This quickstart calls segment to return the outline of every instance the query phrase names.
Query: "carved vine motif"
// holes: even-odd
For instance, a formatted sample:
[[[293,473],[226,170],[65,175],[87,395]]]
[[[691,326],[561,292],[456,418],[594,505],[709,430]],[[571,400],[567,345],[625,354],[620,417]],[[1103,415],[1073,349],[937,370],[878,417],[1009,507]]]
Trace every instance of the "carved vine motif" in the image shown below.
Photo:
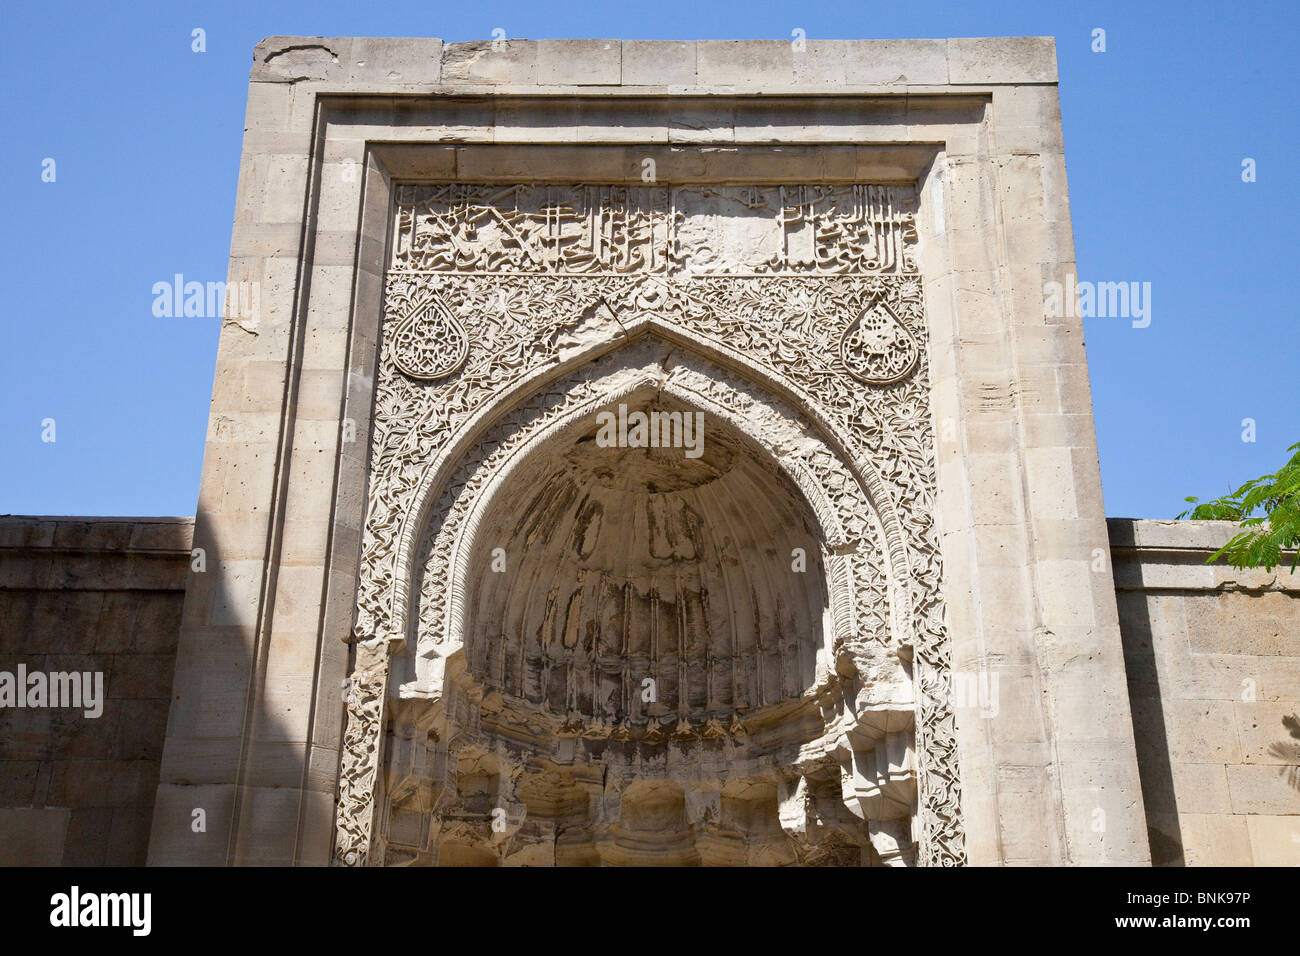
[[[933,520],[935,479],[922,294],[914,262],[913,193],[907,188],[868,186],[651,187],[450,185],[401,187],[398,194],[393,261],[386,282],[383,353],[376,386],[368,512],[363,539],[355,636],[372,648],[407,639],[391,630],[398,542],[431,463],[486,402],[555,362],[597,315],[619,323],[648,312],[695,340],[727,347],[792,384],[805,402],[850,439],[849,453],[874,465],[900,518],[910,577],[896,584],[906,590],[918,690],[917,741],[922,832],[919,861],[933,866],[964,863],[953,715],[945,692],[950,663],[944,627],[938,535]],[[356,673],[358,706],[350,706],[343,759],[336,860],[363,863],[371,852],[374,775],[382,734],[388,670],[371,664]],[[401,372],[399,324],[432,293],[439,296],[468,344],[458,367],[432,382]],[[413,633],[439,633],[444,550],[433,536],[417,550],[427,557]],[[859,632],[886,633],[883,569],[863,554],[847,559],[857,586],[879,596],[858,605]],[[446,516],[491,447],[447,479],[433,513]],[[899,326],[879,324],[881,310]],[[437,535],[436,520],[423,533]]]
[[[379,774],[381,734],[374,732],[384,724],[384,699],[389,667],[388,651],[381,641],[370,640],[357,643],[354,673],[343,690],[347,716],[343,747],[349,757],[340,767],[338,817],[337,827],[340,834],[370,833],[369,813]],[[335,863],[351,866],[366,863],[369,841],[336,839]]]

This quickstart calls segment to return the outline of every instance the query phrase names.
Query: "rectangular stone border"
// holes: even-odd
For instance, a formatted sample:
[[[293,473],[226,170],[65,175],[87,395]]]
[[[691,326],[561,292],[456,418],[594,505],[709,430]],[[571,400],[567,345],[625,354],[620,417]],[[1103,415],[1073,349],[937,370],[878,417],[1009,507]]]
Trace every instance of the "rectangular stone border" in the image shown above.
[[[941,42],[948,73],[925,84],[875,83],[849,88],[832,67],[820,79],[768,77],[761,64],[735,61],[728,75],[709,58],[722,49],[696,45],[696,81],[758,79],[754,91],[818,93],[783,101],[698,95],[702,86],[621,96],[583,86],[600,68],[568,87],[537,84],[543,47],[510,41],[502,77],[457,74],[447,87],[441,41],[265,40],[251,82],[229,281],[258,280],[268,289],[257,332],[224,326],[195,538],[221,556],[219,574],[191,580],[151,853],[152,863],[325,863],[328,857],[347,656],[332,636],[347,633],[362,521],[371,394],[392,174],[378,150],[399,143],[532,146],[540,143],[724,147],[748,144],[877,147],[904,151],[876,171],[885,182],[896,179],[917,146],[935,145],[935,160],[920,173],[922,262],[929,318],[944,563],[954,669],[997,668],[1011,696],[999,722],[957,710],[968,848],[972,863],[1146,863],[1148,858],[1111,572],[1091,572],[1093,555],[1108,551],[1080,322],[1044,319],[1041,288],[1074,269],[1053,55],[1043,40],[896,41],[898,55],[935,56]],[[226,835],[227,839],[190,840],[189,809],[201,797]],[[851,51],[892,55],[885,46],[824,48],[831,63]],[[872,180],[870,151],[865,169],[854,152],[854,176]],[[395,64],[380,77],[373,59]],[[458,62],[483,57],[469,46]],[[353,442],[339,441],[350,419]]]

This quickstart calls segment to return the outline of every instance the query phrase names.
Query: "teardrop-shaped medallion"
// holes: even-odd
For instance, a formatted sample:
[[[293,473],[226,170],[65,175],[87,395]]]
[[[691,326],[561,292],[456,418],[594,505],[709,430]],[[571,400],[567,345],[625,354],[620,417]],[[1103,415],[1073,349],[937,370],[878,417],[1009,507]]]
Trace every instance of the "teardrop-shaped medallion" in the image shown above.
[[[394,362],[401,371],[414,378],[428,380],[444,377],[456,371],[464,361],[468,352],[468,337],[465,330],[442,300],[436,293],[431,292],[418,298],[405,317],[397,325],[393,334],[392,354]]]
[[[843,334],[840,345],[840,354],[843,364],[854,377],[869,384],[884,385],[899,381],[909,375],[919,360],[920,352],[919,343],[893,311],[879,298],[875,298]]]

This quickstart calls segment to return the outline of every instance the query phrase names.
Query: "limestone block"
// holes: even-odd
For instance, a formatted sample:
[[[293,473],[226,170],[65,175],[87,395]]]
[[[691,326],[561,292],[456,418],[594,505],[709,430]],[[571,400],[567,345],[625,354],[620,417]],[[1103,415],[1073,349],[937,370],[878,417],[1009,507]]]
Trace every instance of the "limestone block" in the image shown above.
[[[690,104],[673,104],[668,113],[669,143],[729,143],[735,140],[735,121],[733,111],[728,109],[704,108]]]
[[[1005,38],[952,38],[947,40],[948,82],[952,84],[1019,83],[1055,83],[1057,79],[1055,40],[1050,37],[1009,37]]]
[[[989,246],[984,229],[977,227],[955,227],[949,229],[947,236],[950,246],[954,266],[957,270],[984,273],[992,272],[997,266],[998,251]]]
[[[996,140],[996,150],[1001,155],[1028,155],[1036,158],[1044,151],[1050,155],[1061,155],[1062,146],[1059,136],[1039,127],[1001,127],[995,130],[993,136]]]
[[[237,223],[232,236],[231,257],[256,257],[261,258],[285,256],[292,258],[298,254],[301,238],[301,225],[296,222],[267,222],[260,219],[256,221]]]
[[[158,788],[149,840],[148,863],[152,866],[218,866],[225,864],[234,797],[234,785],[181,785],[164,783]]]
[[[0,866],[56,866],[63,862],[64,845],[71,817],[69,809],[0,809]]]
[[[300,794],[296,788],[248,787],[243,793],[240,808],[244,837],[238,850],[237,863],[241,865],[290,865],[294,862]]]
[[[193,518],[159,518],[157,519],[137,519],[134,523],[129,545],[132,550],[151,551],[188,551],[193,533]]]
[[[286,521],[281,545],[282,549],[281,560],[283,566],[304,565],[317,565],[327,551],[331,529],[331,523],[324,520],[296,519]]]
[[[1025,518],[1020,485],[1019,466],[1016,455],[976,452],[967,456],[970,472],[971,505],[976,526],[998,526],[1007,527],[1020,525]]]
[[[1227,769],[1229,789],[1234,813],[1300,816],[1300,785],[1294,765],[1286,767],[1259,765],[1229,765]]]
[[[0,548],[29,548],[48,547],[52,544],[59,521],[48,518],[20,518],[7,517],[0,520]]]
[[[1187,866],[1253,866],[1253,854],[1246,817],[1233,815],[1189,813],[1179,815],[1184,861]]]
[[[245,121],[245,132],[256,132],[270,133],[283,132],[290,128],[293,99],[293,89],[290,84],[277,82],[254,82],[249,83]]]
[[[241,723],[227,721],[226,736],[214,736],[219,729],[212,718],[196,723],[195,731],[204,736],[186,736],[186,727],[171,729],[166,740],[164,758],[158,773],[162,784],[182,784],[189,786],[221,784],[233,771],[241,757],[238,734],[242,727],[243,709],[238,714]]]
[[[910,148],[892,148],[880,146],[857,146],[857,167],[852,177],[860,182],[880,182],[909,181],[917,176],[917,154]],[[887,137],[888,131],[872,124],[871,128],[873,137],[883,139]]]
[[[1062,862],[1055,845],[1043,836],[1054,832],[1051,820],[1052,808],[1046,796],[1053,787],[1044,779],[1041,788],[1034,790],[1007,791],[999,790],[997,797],[997,806],[1003,862],[1012,865],[1056,865]]]
[[[317,640],[314,629],[293,631],[289,630],[291,620],[284,620],[281,624],[283,631],[277,629],[273,635],[270,657],[267,663],[268,694],[271,688],[271,679],[286,681],[308,680],[317,655]]]
[[[577,119],[580,114],[577,108],[553,111],[544,125],[536,124],[534,112],[526,106],[504,105],[497,106],[492,141],[497,144],[540,143],[572,144],[577,141]]]
[[[1128,812],[1127,793],[1136,793],[1129,781],[1119,779],[1114,787],[1102,786],[1063,790],[1063,798],[1070,860],[1073,865],[1148,866],[1152,862],[1146,830],[1146,822],[1142,817]]]
[[[965,288],[955,291],[955,307],[957,328],[964,342],[968,341],[974,336],[994,335],[1002,332],[1006,324],[999,301],[985,290]]]
[[[1222,764],[1174,762],[1170,764],[1174,802],[1180,813],[1199,813],[1232,814],[1232,809],[1227,784],[1226,768]]]
[[[315,866],[328,865],[333,845],[334,807],[333,782],[326,792],[310,790],[303,794],[302,823],[302,841],[298,851],[300,865]]]
[[[1088,437],[1094,433],[1094,421],[1091,413],[1031,413],[1024,416],[1023,439],[1027,448],[1038,448],[1050,446],[1069,447],[1087,447]]]
[[[1190,648],[1194,653],[1245,654],[1267,657],[1295,656],[1296,599],[1279,591],[1255,594],[1236,592],[1189,594],[1185,604]],[[1203,575],[1213,581],[1212,568],[1201,568]]]
[[[1248,835],[1250,850],[1249,863],[1255,866],[1286,867],[1300,866],[1300,814],[1287,816],[1275,816],[1255,815],[1230,818],[1238,821],[1244,819]],[[1222,865],[1239,865],[1225,861]]]
[[[1087,747],[1103,753],[1123,754],[1132,747],[1132,727],[1127,690],[1122,681],[1122,672],[1103,666],[1091,666],[1081,661],[1056,668],[1057,673],[1052,674],[1052,726],[1059,746],[1068,746],[1075,753],[1061,760],[1085,762],[1097,756],[1083,753]],[[1138,778],[1136,760],[1128,764],[1130,775],[1115,781],[1117,787],[1138,787]],[[1099,726],[1106,715],[1115,715],[1123,719],[1107,724],[1108,734],[1088,729]],[[1090,677],[1096,686],[1090,689],[1085,684]]]
[[[959,712],[968,711],[975,717],[993,722],[997,739],[1005,744],[1040,743],[1048,740],[1048,728],[1042,705],[1042,684],[1035,676],[1015,674],[992,666],[991,672],[997,675],[996,683],[990,683],[992,699],[983,703],[977,699],[967,702],[967,706],[959,708]]]
[[[1173,696],[1192,699],[1242,700],[1247,693],[1262,701],[1291,698],[1296,686],[1300,686],[1300,657],[1268,658],[1262,655],[1198,654],[1170,655],[1170,671]]]
[[[1070,448],[1029,448],[1024,451],[1026,474],[1031,501],[1030,509],[1036,518],[1057,519],[1068,519],[1077,517],[1078,513],[1073,477],[1073,460]]]
[[[307,80],[343,80],[347,75],[350,53],[353,40],[349,38],[297,37],[266,37],[254,49],[254,63],[250,76],[252,81],[291,83]]]
[[[60,863],[65,866],[103,866],[107,862],[108,846],[115,810],[110,808],[72,810],[67,830],[63,857]]]
[[[169,654],[131,654],[133,655],[117,655],[106,677],[106,682],[113,696],[125,699],[168,699],[171,687],[173,655]]]
[[[12,635],[15,642],[14,650],[27,655],[63,651],[90,650],[103,614],[105,605],[111,593],[103,590],[63,591],[52,590],[32,592],[29,597],[25,595],[28,615],[20,630]],[[114,583],[108,578],[109,568],[100,568],[101,577],[95,583],[110,587]],[[129,618],[123,631],[129,642]],[[110,628],[116,622],[104,621]]]
[[[338,232],[356,228],[361,195],[361,182],[363,178],[364,154],[359,150],[360,155],[343,157],[321,164],[316,225],[321,232]],[[306,190],[298,190],[296,197],[301,208],[302,195]]]
[[[211,610],[210,623],[217,626],[252,626],[256,624],[258,611],[261,601],[262,577],[262,562],[253,560],[219,562],[216,569],[219,585]]]
[[[1300,702],[1293,698],[1285,700],[1255,701],[1238,701],[1233,704],[1236,720],[1236,727],[1242,751],[1242,763],[1300,768]],[[1300,771],[1296,780],[1300,783]]]
[[[129,760],[160,761],[166,729],[169,700],[165,699],[132,699],[119,702],[120,718],[111,756]]]
[[[85,522],[73,521],[60,521],[57,525],[53,538],[52,546],[56,548],[76,548],[88,550],[125,550],[130,540],[133,530],[133,523],[128,521],[112,521],[98,520]]]
[[[1000,204],[1004,221],[1008,227],[1008,239],[1017,241],[1022,234],[1031,239],[1035,234],[1030,230],[1045,221],[1045,205],[1040,158],[1036,155],[1017,155],[999,159],[996,164]],[[1025,250],[1026,255],[1022,257],[1014,243],[1008,247],[1012,257],[1018,260],[1032,261],[1032,253],[1036,250]]]
[[[793,80],[797,89],[810,88],[833,89],[844,86],[846,82],[846,61],[849,45],[844,41],[825,41],[805,38],[801,47],[792,46]]]
[[[0,746],[0,806],[9,807],[31,807],[35,801],[35,790],[38,773],[42,763],[38,760],[20,760],[10,759],[14,752],[13,742],[7,738]]]
[[[906,111],[903,106],[885,106],[859,110],[849,110],[836,106],[816,106],[808,104],[768,108],[752,122],[735,122],[734,140],[738,143],[781,143],[824,140],[846,142],[879,140],[887,142],[905,139]]]
[[[868,86],[883,85],[944,85],[949,81],[945,39],[900,39],[896,40],[846,40],[844,58],[844,79],[847,84]]]
[[[429,38],[398,38],[356,37],[350,41],[348,83],[417,84],[435,84],[439,81],[443,44],[442,40]]]
[[[107,863],[143,866],[147,859],[152,813],[152,805],[141,807],[121,807],[113,809],[106,836],[105,859]]]
[[[1053,85],[1016,85],[999,87],[994,90],[992,116],[995,129],[1031,128],[1040,130],[1044,136],[1060,132],[1061,121],[1058,89]]]
[[[284,721],[280,698],[273,706],[259,713],[255,747],[247,762],[247,782],[253,786],[292,790],[300,788],[303,784],[307,745],[303,737],[303,720]]]
[[[975,539],[976,564],[980,569],[1026,568],[1028,564],[1025,528],[1017,523],[1005,525],[983,525]]]
[[[618,85],[621,81],[621,42],[617,40],[543,40],[537,41],[537,64],[536,81],[542,85]]]
[[[70,759],[53,761],[45,803],[54,806],[95,807],[146,806],[157,780],[158,766],[155,762],[146,760]]]
[[[696,42],[697,58],[697,84],[704,87],[727,87],[749,91],[790,89],[794,78],[794,55],[791,43],[783,40],[706,40]]]
[[[444,44],[440,82],[446,85],[478,84],[485,85],[526,85],[538,82],[538,44],[527,41],[505,40],[494,45],[492,41],[478,41]]]
[[[206,629],[207,641],[200,647],[190,648],[182,634],[173,681],[173,697],[196,700],[195,706],[169,716],[168,737],[210,734],[216,738],[237,735],[242,724],[247,696],[247,681],[250,668],[251,628],[211,628]]]
[[[980,575],[978,600],[981,615],[986,619],[1004,622],[1026,621],[1031,619],[1033,604],[1033,581],[1025,568],[1008,568],[1004,569],[990,569]]]
[[[696,81],[696,47],[694,43],[671,41],[623,40],[622,45],[622,59],[621,82],[623,86],[694,86]]]

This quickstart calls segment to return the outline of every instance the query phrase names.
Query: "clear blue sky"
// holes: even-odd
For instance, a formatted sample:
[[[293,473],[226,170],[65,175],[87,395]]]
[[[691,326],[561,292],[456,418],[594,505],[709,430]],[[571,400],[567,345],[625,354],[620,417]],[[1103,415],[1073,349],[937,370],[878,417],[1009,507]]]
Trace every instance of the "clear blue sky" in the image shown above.
[[[1285,447],[1300,439],[1300,341],[1296,329],[1297,196],[1296,156],[1300,155],[1296,54],[1300,5],[1293,2],[1003,3],[825,1],[812,4],[677,0],[651,2],[427,2],[193,3],[173,2],[8,4],[3,15],[3,129],[3,346],[0,350],[0,514],[192,514],[195,507],[218,334],[218,319],[154,318],[151,286],[178,273],[201,281],[225,279],[251,51],[267,35],[437,36],[449,40],[489,39],[495,26],[516,38],[583,37],[670,39],[783,38],[802,27],[810,39],[1024,35],[1057,37],[1066,154],[1080,279],[1152,282],[1152,322],[1142,330],[1121,319],[1089,319],[1085,325],[1108,515],[1171,518],[1187,494],[1214,495],[1281,464]],[[191,29],[206,29],[207,52],[191,53]],[[1257,160],[1257,182],[1241,182],[1242,158]],[[1094,27],[1106,29],[1107,52],[1090,51]],[[45,157],[56,159],[56,183],[40,180]],[[1255,419],[1257,441],[1242,442],[1242,419]],[[56,420],[56,442],[40,440],[45,418]]]

